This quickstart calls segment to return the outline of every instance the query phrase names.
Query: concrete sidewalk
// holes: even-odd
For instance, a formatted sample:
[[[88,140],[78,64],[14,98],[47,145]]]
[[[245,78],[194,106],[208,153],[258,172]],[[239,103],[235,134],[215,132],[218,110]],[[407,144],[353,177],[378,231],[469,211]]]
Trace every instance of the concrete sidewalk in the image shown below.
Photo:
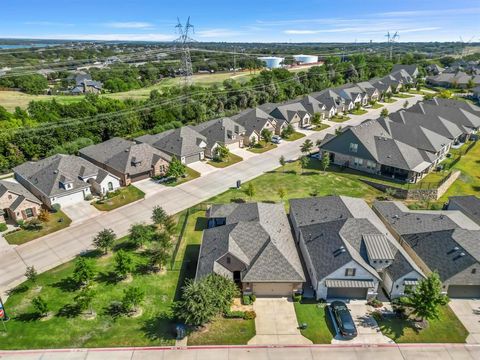
[[[296,159],[301,155],[300,146],[308,137],[315,143],[317,139],[322,139],[328,133],[334,133],[337,126],[356,125],[368,119],[372,119],[379,116],[381,109],[374,109],[364,115],[358,116],[352,115],[350,120],[292,142],[285,142],[275,149],[252,157],[226,168],[216,171],[173,188],[166,188],[152,196],[147,195],[145,199],[99,215],[77,224],[73,224],[68,228],[16,247],[12,246],[5,250],[0,252],[0,293],[12,288],[24,280],[24,273],[27,266],[34,266],[38,272],[43,272],[70,260],[79,254],[91,248],[92,239],[99,231],[105,228],[112,228],[119,237],[126,235],[131,224],[139,222],[149,222],[153,207],[157,205],[161,206],[170,214],[174,214],[210,198],[227,190],[234,185],[238,179],[244,182],[279,167],[279,158],[283,155],[287,161]],[[403,100],[384,106],[391,112],[402,108]],[[410,107],[420,99],[420,95],[408,99]]]

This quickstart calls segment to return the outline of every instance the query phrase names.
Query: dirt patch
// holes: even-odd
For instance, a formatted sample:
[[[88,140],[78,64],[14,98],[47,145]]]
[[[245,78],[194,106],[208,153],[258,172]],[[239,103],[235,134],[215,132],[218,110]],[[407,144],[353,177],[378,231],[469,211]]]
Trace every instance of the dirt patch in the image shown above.
[[[240,298],[235,298],[233,303],[231,307],[231,311],[252,311],[253,309],[253,305],[243,305]]]

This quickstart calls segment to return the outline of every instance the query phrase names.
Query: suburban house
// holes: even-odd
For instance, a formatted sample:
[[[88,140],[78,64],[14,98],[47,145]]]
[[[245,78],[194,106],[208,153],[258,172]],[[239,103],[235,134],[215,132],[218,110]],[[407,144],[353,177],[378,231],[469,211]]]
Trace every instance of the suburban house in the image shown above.
[[[368,120],[361,124],[353,127],[348,127],[336,136],[327,136],[320,145],[321,156],[330,156],[331,162],[336,165],[343,166],[374,174],[407,182],[416,182],[429,172],[435,159],[429,153],[425,152],[394,138],[382,125],[378,120]]]
[[[63,206],[71,205],[83,201],[87,196],[92,194],[103,195],[120,187],[120,179],[106,171],[96,166],[83,158],[71,155],[66,155],[58,154],[35,162],[31,161],[21,164],[13,169],[16,180],[43,202],[43,204],[50,208],[55,204],[59,204]]]
[[[480,233],[480,226],[458,210],[432,211],[415,211],[408,209],[402,202],[375,202],[373,208],[402,246],[422,270],[426,274],[437,271],[443,283],[443,291],[453,298],[480,298],[480,249],[479,245]]]
[[[335,113],[335,107],[331,107],[328,111],[326,105],[320,102],[320,101],[309,95],[308,95],[304,97],[299,101],[302,105],[312,116],[317,113],[320,114],[320,117],[322,120],[326,118],[325,117],[329,118],[333,116]]]
[[[443,72],[445,69],[436,64],[431,64],[426,67],[426,72],[430,75],[437,75]]]
[[[171,156],[174,156],[184,164],[189,164],[205,159],[205,150],[207,146],[207,140],[205,136],[201,134],[193,128],[189,126],[183,126],[183,127],[166,131],[155,135],[145,135],[135,138],[135,141],[148,144],[161,151]]]
[[[286,123],[277,126],[277,121],[270,115],[258,107],[253,109],[248,109],[231,117],[234,122],[242,126],[245,130],[243,140],[246,145],[252,144],[252,141],[256,143],[261,139],[261,134],[264,129],[266,129],[275,134],[280,135],[282,130],[286,127]]]
[[[338,114],[340,112],[345,112],[354,109],[353,102],[347,105],[344,99],[337,94],[336,92],[331,89],[326,89],[309,95],[313,97],[325,105],[327,110],[330,112],[332,108],[335,108],[335,114]]]
[[[417,65],[411,65],[395,64],[391,72],[392,73],[394,74],[400,72],[398,71],[403,71],[407,73],[412,79],[416,79],[419,75],[419,73]]]
[[[102,92],[103,86],[102,82],[92,80],[91,75],[83,72],[78,72],[74,78],[75,82],[75,86],[70,92],[75,95],[76,94],[80,94],[93,93],[97,94]]]
[[[380,91],[368,81],[357,83],[356,82],[357,87],[368,96],[368,101],[378,101],[380,98]]]
[[[32,218],[36,217],[39,213],[42,205],[42,202],[29,191],[19,183],[11,181],[0,180],[0,223],[11,222],[17,223],[20,220],[27,221]]]
[[[382,100],[384,99],[386,94],[391,94],[392,92],[392,88],[390,84],[382,81],[381,79],[374,79],[370,81],[371,85],[378,90],[379,96],[378,100]]]
[[[369,100],[367,93],[357,86],[352,84],[348,84],[334,90],[337,94],[345,100],[346,104],[353,103],[354,108],[358,103],[361,107],[367,105]]]
[[[456,210],[460,211],[473,221],[479,225],[480,225],[480,198],[473,195],[468,196],[455,196],[449,197],[447,208],[449,210]]]
[[[288,219],[283,204],[257,203],[232,203],[223,205],[213,205],[207,210],[208,228],[203,233],[196,273],[197,280],[211,273],[219,274],[236,282],[241,288],[244,294],[254,294],[258,296],[290,296],[296,292],[301,292],[305,279],[300,258],[295,245]]]
[[[470,75],[463,71],[452,72],[448,72],[444,71],[444,72],[437,75],[431,76],[427,76],[426,81],[430,84],[436,86],[448,87],[457,88],[468,88],[472,83],[474,87],[480,85],[480,75]]]
[[[380,80],[384,85],[390,86],[392,92],[396,93],[400,91],[401,90],[403,85],[403,81],[402,77],[398,76],[396,77],[390,74],[380,79]]]
[[[374,299],[383,289],[391,299],[404,295],[406,287],[416,285],[418,281],[424,277],[423,273],[396,241],[372,210],[363,199],[340,196],[319,197],[290,200],[290,217],[299,246],[317,299],[329,300],[337,298],[348,299]]]
[[[80,156],[119,178],[121,186],[127,186],[134,182],[151,177],[166,175],[171,157],[165,153],[145,143],[138,143],[116,137],[104,142],[86,147],[79,151]]]
[[[215,148],[221,145],[231,150],[237,148],[243,148],[243,141],[245,133],[245,128],[228,117],[223,117],[225,118],[216,119],[202,123],[193,127],[197,132],[205,136],[207,145],[205,149],[205,157],[213,158],[215,154]]]
[[[307,127],[311,125],[311,118],[312,114],[310,114],[301,102],[291,101],[286,103],[278,104],[273,104],[269,103],[261,105],[260,108],[266,112],[276,119],[277,126],[286,123],[287,125],[291,125],[295,128],[303,128]]]
[[[480,118],[480,107],[473,104],[469,102],[462,101],[451,99],[446,99],[438,97],[434,97],[433,99],[427,100],[423,102],[423,104],[440,106],[457,108],[458,109],[462,109],[475,115]]]

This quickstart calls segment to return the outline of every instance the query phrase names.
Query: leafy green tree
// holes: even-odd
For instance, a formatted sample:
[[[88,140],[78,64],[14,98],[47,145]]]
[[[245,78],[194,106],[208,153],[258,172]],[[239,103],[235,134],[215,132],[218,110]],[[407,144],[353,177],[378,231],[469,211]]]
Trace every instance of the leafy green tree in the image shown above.
[[[148,242],[152,239],[154,232],[151,226],[150,225],[142,224],[134,224],[130,227],[129,234],[129,240],[133,243],[134,243],[136,247],[142,247]]]
[[[439,307],[448,304],[449,300],[448,296],[442,293],[442,283],[437,272],[434,272],[425,279],[421,280],[415,288],[407,288],[405,292],[407,296],[404,300],[404,304],[412,308],[414,314],[422,320],[438,319],[439,315]]]
[[[88,286],[94,278],[96,274],[96,270],[93,262],[91,259],[87,259],[83,257],[78,257],[75,264],[73,275],[73,279],[81,286]]]
[[[83,289],[74,297],[74,300],[80,311],[86,311],[88,308],[90,314],[93,314],[92,302],[96,294],[94,290],[88,287]]]
[[[267,143],[271,142],[273,134],[272,133],[269,129],[263,129],[261,132],[261,136],[264,140]]]
[[[177,179],[184,176],[186,172],[186,166],[179,160],[174,156],[173,156],[169,165],[168,172],[167,170],[166,176],[171,177],[175,179]]]
[[[284,156],[282,154],[280,158],[279,157],[279,162],[281,166],[283,171],[285,171],[284,168],[285,170],[286,161]]]
[[[304,154],[309,154],[312,150],[314,145],[312,141],[310,139],[306,139],[302,144],[300,148],[301,148],[301,152]]]
[[[164,209],[160,206],[155,206],[152,212],[152,216],[151,218],[154,224],[157,225],[163,225],[164,221],[167,219],[168,215]]]
[[[312,117],[312,124],[317,126],[321,125],[322,121],[321,116],[321,114],[317,112],[318,113],[314,113],[314,115]]]
[[[383,117],[387,117],[389,114],[388,109],[384,108],[383,108],[380,113],[380,116]]]
[[[102,250],[104,254],[107,254],[109,250],[111,250],[114,244],[116,239],[116,235],[112,229],[103,229],[95,236],[93,240],[93,244],[97,249]]]
[[[168,235],[172,236],[175,232],[177,223],[176,222],[174,216],[170,215],[165,219],[163,226],[164,224],[164,229]]]
[[[309,166],[310,160],[307,156],[302,156],[300,159],[300,163],[302,171],[302,175],[304,170],[305,169]]]
[[[281,134],[282,138],[289,138],[295,131],[292,125],[290,124],[288,124],[286,128],[284,130],[283,129]]]
[[[125,292],[124,293],[122,301],[122,305],[125,312],[130,313],[130,312],[137,311],[138,307],[141,305],[145,298],[145,292],[141,289],[138,287],[134,287],[132,286],[123,291]]]
[[[327,169],[330,165],[331,160],[330,159],[330,155],[327,153],[323,153],[322,157],[321,158],[321,166],[323,171],[326,172]]]
[[[252,200],[256,193],[256,189],[252,182],[249,182],[245,190],[246,195]]]
[[[467,88],[469,89],[473,89],[475,86],[475,81],[473,79],[469,79],[467,83]]]
[[[170,258],[170,250],[172,246],[171,242],[169,242],[161,245],[155,246],[150,252],[150,256],[149,261],[151,268],[155,270],[156,271],[161,271],[162,269],[167,263]]]
[[[117,274],[119,274],[122,279],[124,279],[132,272],[133,272],[135,266],[134,261],[134,260],[131,254],[123,250],[119,250],[115,255],[115,265],[114,267]]]
[[[228,160],[230,153],[229,149],[221,144],[214,149],[214,159],[221,162]]]
[[[41,296],[37,296],[32,299],[32,304],[36,312],[39,316],[43,317],[47,316],[49,311],[49,307],[47,303]]]
[[[33,284],[35,284],[37,280],[37,272],[34,266],[28,266],[26,269],[25,276],[29,282],[30,281]]]

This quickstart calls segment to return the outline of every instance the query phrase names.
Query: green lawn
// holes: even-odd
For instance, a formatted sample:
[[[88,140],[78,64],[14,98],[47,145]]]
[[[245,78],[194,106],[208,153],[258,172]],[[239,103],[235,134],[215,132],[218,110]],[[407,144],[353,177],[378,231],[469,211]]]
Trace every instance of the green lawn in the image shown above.
[[[266,143],[263,141],[261,141],[254,146],[247,149],[248,151],[259,154],[259,153],[263,153],[267,151],[271,150],[277,147],[277,145],[272,143]]]
[[[311,130],[317,131],[321,131],[326,129],[330,127],[329,125],[325,124],[322,123],[322,124],[316,126]]]
[[[351,111],[350,110],[350,114],[355,115],[363,115],[367,113],[368,111],[364,109],[355,109]]]
[[[164,182],[164,185],[173,187],[189,181],[199,177],[201,176],[201,174],[195,170],[192,169],[187,166],[186,168],[186,172],[185,177],[182,177],[175,180],[172,180]]]
[[[32,230],[22,229],[8,234],[4,234],[4,238],[6,239],[9,244],[19,245],[33,240],[46,235],[57,231],[67,227],[71,224],[71,219],[65,214],[61,211],[50,213],[50,218],[48,222],[42,224],[42,228],[38,230]]]
[[[383,107],[384,105],[377,102],[375,104],[371,105],[371,109],[378,109]]]
[[[231,319],[226,319],[222,317],[218,317],[203,329],[189,335],[188,340],[188,346],[201,345],[245,345],[256,334],[255,327],[255,320]]]
[[[418,331],[412,325],[408,320],[395,319],[381,320],[376,319],[383,334],[389,337],[398,343],[464,343],[469,333],[448,306],[441,307],[439,320],[430,320],[428,328]]]
[[[212,160],[208,161],[208,164],[218,168],[224,168],[239,162],[243,160],[243,158],[239,156],[232,153],[230,153],[228,157],[229,158],[224,161],[222,161]]]
[[[368,202],[372,202],[376,197],[382,194],[380,191],[376,190],[360,181],[354,175],[347,173],[340,173],[331,171],[323,172],[320,168],[320,161],[314,159],[310,159],[310,163],[303,173],[298,161],[286,164],[284,170],[280,167],[273,171],[268,172],[250,181],[254,186],[255,190],[255,194],[251,200],[243,190],[247,187],[243,183],[241,189],[231,189],[209,200],[208,203],[226,203],[239,200],[248,201],[281,201],[278,192],[278,188],[284,188],[286,193],[284,201],[293,198],[299,198],[313,196],[338,195],[342,195],[365,198]]]
[[[314,301],[301,300],[303,301],[294,303],[295,311],[299,325],[304,323],[307,324],[307,328],[301,331],[302,335],[310,340],[315,344],[331,344],[333,329],[328,313],[327,309],[325,304],[318,303]]]
[[[329,119],[333,122],[341,123],[345,121],[350,120],[350,117],[349,117],[345,115],[335,115]]]
[[[106,200],[100,200],[91,204],[96,208],[101,211],[109,211],[141,199],[145,198],[145,193],[132,185],[126,186],[128,187],[123,187],[113,192],[108,195]]]
[[[386,103],[393,103],[397,101],[399,99],[391,98],[389,99],[385,99],[381,102]]]
[[[288,137],[282,138],[286,141],[295,141],[302,138],[306,136],[305,134],[299,132],[295,132]]]
[[[394,97],[397,98],[403,99],[415,97],[412,95],[405,94],[401,93],[398,93],[400,94],[395,94]]]

